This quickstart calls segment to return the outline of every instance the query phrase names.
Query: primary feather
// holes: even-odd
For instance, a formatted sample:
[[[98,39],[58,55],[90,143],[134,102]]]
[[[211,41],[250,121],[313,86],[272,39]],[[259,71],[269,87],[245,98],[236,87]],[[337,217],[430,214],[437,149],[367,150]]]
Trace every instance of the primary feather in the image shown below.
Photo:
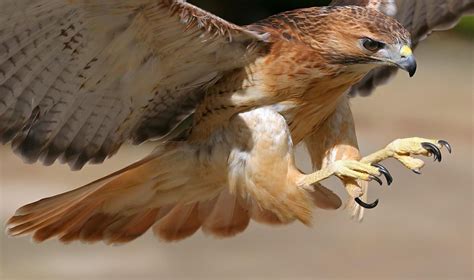
[[[258,44],[263,37],[222,20],[183,1],[132,1],[116,0],[108,2],[51,0],[0,2],[0,119],[0,139],[5,143],[12,141],[14,150],[31,163],[40,160],[46,164],[51,164],[59,157],[77,170],[90,160],[100,162],[115,152],[128,138],[138,144],[150,138],[164,136],[178,123],[193,111],[203,94],[203,89],[212,85],[227,71],[243,66],[256,57]]]

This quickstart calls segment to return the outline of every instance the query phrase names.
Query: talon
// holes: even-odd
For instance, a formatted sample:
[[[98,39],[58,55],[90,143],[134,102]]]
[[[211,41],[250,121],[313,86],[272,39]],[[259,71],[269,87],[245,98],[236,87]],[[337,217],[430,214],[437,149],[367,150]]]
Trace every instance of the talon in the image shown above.
[[[439,140],[438,143],[446,148],[451,155],[452,152],[452,148],[451,146],[447,141],[443,140]]]
[[[439,148],[435,145],[431,143],[425,142],[420,144],[422,145],[422,147],[434,155],[435,162],[436,161],[437,161],[441,162],[442,158],[441,152]]]
[[[379,178],[375,176],[372,175],[368,177],[370,178],[370,179],[375,181],[381,185],[382,187],[383,183],[382,180]]]
[[[377,207],[377,206],[379,202],[379,200],[378,199],[372,203],[370,204],[363,202],[360,198],[356,197],[358,198],[355,198],[355,202],[361,206],[362,207],[366,209],[372,209],[376,207]]]
[[[387,168],[380,164],[375,163],[371,165],[379,169],[379,170],[385,177],[389,186],[391,185],[393,181],[393,177],[392,176],[388,170]]]
[[[422,173],[420,169],[415,169],[413,170],[412,170],[415,174],[419,175],[423,174]]]

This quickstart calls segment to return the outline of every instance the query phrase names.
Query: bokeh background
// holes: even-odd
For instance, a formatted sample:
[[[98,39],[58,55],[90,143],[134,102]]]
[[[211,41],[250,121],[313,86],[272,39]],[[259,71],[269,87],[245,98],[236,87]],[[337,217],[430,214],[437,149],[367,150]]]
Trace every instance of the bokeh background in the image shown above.
[[[454,31],[434,34],[416,50],[420,70],[413,79],[401,74],[387,86],[379,88],[373,96],[365,98],[355,98],[352,103],[357,126],[357,132],[362,151],[367,154],[382,147],[394,139],[415,136],[431,138],[444,138],[452,143],[455,151],[440,164],[428,160],[422,176],[416,176],[391,159],[385,163],[396,179],[392,188],[370,187],[371,197],[382,199],[379,207],[367,213],[364,223],[351,222],[346,211],[316,211],[313,229],[298,224],[282,227],[269,227],[252,223],[245,232],[232,239],[216,240],[200,233],[180,243],[166,244],[155,239],[151,233],[125,246],[113,247],[100,244],[92,245],[75,244],[64,246],[53,240],[40,245],[31,243],[28,238],[11,239],[4,235],[0,235],[0,279],[247,279],[473,279],[473,173],[474,17],[468,17]],[[99,166],[88,166],[79,172],[72,172],[65,166],[57,165],[50,167],[23,164],[6,146],[0,147],[0,223],[4,224],[7,218],[21,205],[74,188],[125,166],[147,154],[154,146],[143,145],[138,147],[125,146],[114,158]],[[314,5],[314,0],[246,0],[232,1],[210,0],[190,1],[227,19],[240,24],[246,24],[284,10]],[[298,150],[299,165],[307,171],[308,161],[303,150]],[[325,184],[345,197],[339,181],[333,180]]]

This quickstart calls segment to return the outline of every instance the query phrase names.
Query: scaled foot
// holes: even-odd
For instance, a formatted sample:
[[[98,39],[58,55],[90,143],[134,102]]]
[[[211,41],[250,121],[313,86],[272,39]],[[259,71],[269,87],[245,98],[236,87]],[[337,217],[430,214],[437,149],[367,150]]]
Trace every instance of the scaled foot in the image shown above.
[[[364,158],[360,161],[369,164],[374,164],[389,158],[395,158],[406,167],[416,173],[421,175],[421,169],[425,164],[423,160],[412,157],[417,155],[428,156],[434,156],[435,161],[441,162],[442,158],[441,148],[446,148],[450,154],[452,151],[451,145],[446,141],[442,140],[434,140],[415,137],[413,138],[399,139],[392,142],[387,147]]]

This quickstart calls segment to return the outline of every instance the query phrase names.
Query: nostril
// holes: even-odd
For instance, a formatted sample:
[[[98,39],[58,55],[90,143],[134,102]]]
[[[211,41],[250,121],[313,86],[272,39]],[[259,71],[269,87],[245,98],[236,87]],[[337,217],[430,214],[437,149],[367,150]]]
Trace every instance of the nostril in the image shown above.
[[[413,53],[411,48],[407,46],[403,46],[400,51],[400,54],[402,58],[407,58],[411,56],[412,56]]]
[[[401,58],[405,59],[409,58],[412,54],[403,53],[399,54],[401,55]]]

